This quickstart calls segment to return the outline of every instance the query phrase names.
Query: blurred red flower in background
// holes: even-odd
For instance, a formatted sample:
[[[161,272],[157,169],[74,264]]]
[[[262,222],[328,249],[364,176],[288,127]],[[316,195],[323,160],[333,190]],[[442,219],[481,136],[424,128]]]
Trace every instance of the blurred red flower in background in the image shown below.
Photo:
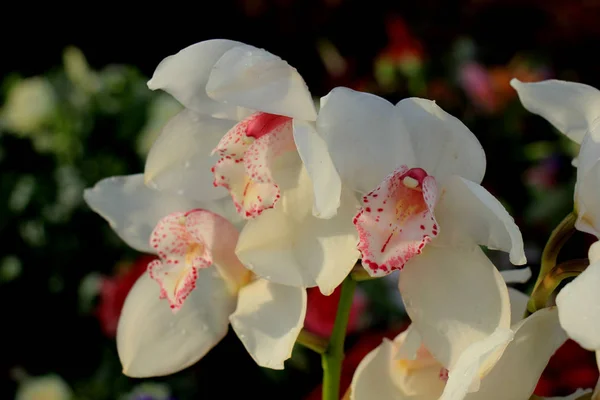
[[[403,18],[397,15],[393,15],[386,19],[386,28],[388,39],[388,44],[382,52],[378,55],[378,60],[385,59],[394,64],[401,64],[405,62],[420,62],[424,56],[424,50],[420,41],[412,35],[406,23]]]
[[[580,388],[586,389],[595,387],[599,377],[598,367],[596,362],[595,353],[585,350],[572,340],[568,340],[557,351],[550,360],[539,381],[534,393],[539,396],[566,396],[574,392]]]
[[[128,293],[139,277],[146,271],[148,264],[157,257],[149,255],[142,255],[133,262],[118,264],[116,274],[110,277],[103,277],[100,283],[100,300],[95,312],[104,334],[110,337],[115,337],[119,318],[123,306]]]
[[[317,287],[311,288],[307,290],[307,311],[304,324],[305,329],[309,331],[325,338],[329,337],[333,328],[341,293],[341,286],[338,286],[330,296],[324,296]],[[364,295],[357,290],[355,293],[347,327],[347,335],[356,332],[360,327],[361,318],[366,306],[366,300]]]

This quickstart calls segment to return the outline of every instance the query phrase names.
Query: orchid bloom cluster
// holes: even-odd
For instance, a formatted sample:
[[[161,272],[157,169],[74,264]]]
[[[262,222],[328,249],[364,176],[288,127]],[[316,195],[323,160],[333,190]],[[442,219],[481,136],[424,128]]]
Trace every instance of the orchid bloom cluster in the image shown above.
[[[106,178],[85,192],[85,200],[133,248],[156,256],[128,294],[117,327],[117,347],[125,376],[148,377],[172,374],[197,362],[226,335],[230,325],[254,360],[262,367],[282,369],[296,342],[303,344],[308,288],[316,288],[326,297],[342,286],[340,306],[330,342],[322,350],[325,365],[340,364],[343,351],[343,303],[352,300],[353,286],[359,279],[374,279],[400,270],[398,286],[412,324],[393,341],[386,340],[363,360],[354,376],[349,394],[350,399],[528,399],[551,355],[569,336],[590,350],[599,350],[598,303],[583,309],[597,294],[600,249],[590,249],[591,266],[559,294],[556,307],[543,308],[522,319],[529,297],[507,286],[515,278],[501,274],[480,247],[506,252],[514,266],[527,264],[520,230],[502,204],[482,186],[487,157],[476,137],[464,124],[428,99],[407,98],[394,105],[379,97],[341,87],[334,89],[316,105],[301,75],[284,60],[264,50],[231,40],[211,40],[194,44],[161,61],[147,87],[171,94],[184,108],[167,123],[148,154],[143,174]],[[593,132],[600,130],[600,93],[580,85],[554,82],[531,84],[514,83],[526,108],[544,116],[571,138],[582,143],[576,193],[577,229],[599,235],[600,197],[596,197],[594,182],[600,151]],[[335,368],[327,368],[324,398],[338,398]]]

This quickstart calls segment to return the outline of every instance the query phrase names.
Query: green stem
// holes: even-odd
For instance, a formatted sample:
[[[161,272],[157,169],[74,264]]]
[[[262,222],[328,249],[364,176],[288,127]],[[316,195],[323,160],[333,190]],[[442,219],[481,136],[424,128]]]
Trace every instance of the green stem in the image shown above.
[[[545,246],[542,254],[540,270],[532,293],[536,291],[543,280],[556,265],[558,254],[564,245],[573,234],[575,231],[575,222],[577,218],[577,214],[573,211],[566,216],[556,227],[551,234]],[[533,298],[531,295],[528,305],[528,310],[531,314],[536,310]]]
[[[589,259],[575,259],[560,264],[551,269],[535,288],[530,297],[528,310],[526,312],[525,317],[547,306],[548,300],[552,294],[564,279],[577,276],[586,269],[589,264]]]
[[[321,337],[304,329],[302,329],[296,341],[299,344],[303,346],[320,354],[323,354],[326,350],[328,344],[327,339]]]
[[[342,362],[344,357],[344,344],[349,316],[351,310],[354,293],[357,282],[349,276],[342,282],[341,293],[337,313],[334,325],[327,349],[322,355],[323,377],[323,385],[322,400],[339,400],[339,394]]]

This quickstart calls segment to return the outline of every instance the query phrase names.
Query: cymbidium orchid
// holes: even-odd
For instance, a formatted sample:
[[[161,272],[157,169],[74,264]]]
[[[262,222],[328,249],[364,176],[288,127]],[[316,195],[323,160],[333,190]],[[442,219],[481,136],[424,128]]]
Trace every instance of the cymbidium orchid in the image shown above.
[[[470,367],[459,363],[459,357],[469,348],[479,343],[493,355],[502,349],[512,337],[508,296],[502,278],[478,245],[509,252],[513,264],[525,264],[522,238],[518,228],[501,203],[480,185],[485,169],[485,155],[475,136],[458,120],[445,112],[432,101],[412,98],[403,100],[395,106],[378,97],[338,87],[323,99],[317,123],[318,132],[328,144],[332,159],[344,185],[360,194],[362,206],[353,221],[359,234],[358,247],[362,254],[362,264],[369,274],[374,277],[386,275],[395,270],[401,270],[399,285],[407,311],[429,352],[447,369]]]
[[[556,307],[541,309],[522,319],[529,298],[506,285],[510,281],[524,282],[531,276],[528,268],[500,273],[480,247],[507,252],[513,265],[526,263],[522,234],[503,205],[481,185],[487,162],[479,141],[465,125],[428,99],[407,98],[394,105],[379,97],[338,87],[321,99],[319,114],[301,74],[284,60],[264,50],[231,40],[209,40],[192,45],[161,61],[147,86],[169,93],[185,108],[168,122],[148,154],[144,174],[108,178],[85,192],[85,199],[131,247],[156,256],[128,294],[117,327],[117,347],[125,375],[136,377],[162,376],[179,371],[198,361],[225,336],[230,325],[258,365],[280,370],[297,340],[323,355],[323,399],[337,399],[345,337],[359,273],[348,274],[359,258],[370,279],[399,272],[399,289],[411,323],[409,329],[370,352],[356,369],[351,388],[351,399],[525,399],[532,394],[548,360],[569,335],[587,349],[600,351],[600,299],[595,290],[600,279],[600,244],[589,249],[590,267],[559,293]],[[578,229],[600,236],[600,197],[596,192],[600,152],[600,92],[590,88],[553,81],[537,84],[513,82],[527,108],[545,116],[568,136],[581,143],[575,200]],[[331,300],[338,304],[335,316],[327,310],[330,325],[324,329],[319,313],[306,317],[308,287],[328,296],[344,281]],[[556,94],[564,86],[565,98]]]
[[[524,83],[515,79],[510,83],[517,91],[520,99],[526,109],[533,113],[543,117],[562,133],[581,146],[576,160],[577,176],[574,198],[576,217],[575,228],[600,238],[600,197],[598,190],[600,163],[600,91],[585,84],[553,80],[531,83]],[[600,348],[600,300],[597,289],[600,282],[600,246],[597,242],[590,247],[588,255],[590,265],[576,278],[559,292],[556,300],[562,325],[572,339],[578,342],[583,348],[598,352]]]
[[[509,325],[498,329],[488,336],[471,335],[450,337],[450,341],[437,343],[431,348],[427,333],[414,324],[392,341],[387,340],[365,357],[357,369],[351,387],[351,398],[356,400],[372,398],[384,399],[467,399],[471,400],[480,399],[527,399],[532,393],[543,370],[551,356],[566,339],[566,335],[559,326],[557,309],[542,309],[524,320],[520,320],[525,308],[526,296],[512,289],[508,291],[506,285],[494,267],[485,263],[476,267],[485,272],[488,280],[495,282],[498,291],[502,292],[502,300],[498,303],[492,301],[472,286],[461,286],[449,281],[446,300],[453,296],[469,298],[470,302],[478,305],[469,309],[473,321],[486,320],[500,308]],[[448,348],[450,353],[456,352],[456,362],[449,367],[434,353],[433,348]],[[421,310],[425,313],[433,311],[424,302]]]
[[[342,190],[341,183],[329,157],[326,144],[313,128],[317,115],[312,97],[299,73],[285,61],[267,51],[231,40],[210,40],[192,45],[165,59],[160,63],[148,85],[152,89],[164,89],[187,107],[167,125],[149,153],[145,168],[145,181],[150,186],[204,201],[220,199],[229,193],[239,215],[248,221],[239,239],[236,252],[241,261],[258,275],[277,283],[301,287],[318,287],[327,296],[339,285],[358,259],[359,254],[355,247],[358,236],[351,223],[357,202],[350,192]]]
[[[239,231],[223,215],[236,216],[230,200],[201,203],[184,197],[148,188],[144,185],[142,174],[133,176],[108,178],[85,192],[85,199],[92,208],[104,217],[125,241],[139,250],[156,254],[160,257],[149,265],[149,272],[140,277],[128,295],[123,308],[117,330],[117,346],[125,375],[136,377],[145,377],[171,374],[195,363],[225,336],[230,323],[249,352],[259,365],[276,369],[283,369],[283,361],[290,357],[292,348],[303,324],[306,310],[306,291],[300,288],[275,284],[262,279],[257,279],[243,266],[234,253]],[[207,209],[222,211],[221,215]]]
[[[515,88],[524,107],[532,113],[542,116],[558,130],[576,143],[581,145],[578,156],[575,161],[577,168],[577,176],[574,196],[575,208],[578,216],[574,226],[579,230],[600,237],[600,195],[597,189],[599,181],[600,161],[600,91],[585,84],[555,80],[548,80],[539,82],[525,83],[513,78],[511,85]]]
[[[358,247],[362,254],[362,264],[371,276],[381,276],[402,268],[429,247],[436,247],[438,252],[453,252],[455,247],[470,247],[480,245],[509,252],[511,261],[518,265],[525,263],[522,240],[518,227],[499,201],[479,185],[485,173],[485,154],[475,136],[461,122],[444,111],[432,101],[415,98],[402,99],[396,106],[379,97],[343,88],[336,88],[322,99],[317,125],[318,132],[328,145],[334,165],[344,185],[360,194],[361,208],[353,220],[359,235]]]

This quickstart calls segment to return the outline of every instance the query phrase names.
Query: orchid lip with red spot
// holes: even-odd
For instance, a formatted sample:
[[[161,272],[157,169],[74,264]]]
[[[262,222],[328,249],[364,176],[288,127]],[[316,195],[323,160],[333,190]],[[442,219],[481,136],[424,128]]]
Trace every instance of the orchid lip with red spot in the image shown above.
[[[358,248],[362,255],[362,264],[371,276],[382,276],[403,268],[406,262],[423,251],[424,246],[428,243],[440,232],[433,213],[438,195],[436,180],[421,168],[409,168],[404,165],[398,168],[391,174],[374,190],[366,195],[362,199],[363,206],[355,217],[353,222],[359,234]]]
[[[171,309],[176,312],[181,308],[189,294],[195,289],[198,276],[198,269],[210,267],[213,263],[213,257],[229,257],[224,253],[228,251],[232,254],[237,238],[237,232],[230,222],[218,215],[202,209],[193,209],[186,212],[176,212],[168,215],[160,220],[151,235],[150,242],[151,246],[157,250],[159,259],[148,263],[149,276],[160,284],[160,297],[168,299]],[[225,254],[218,254],[214,251],[218,251]]]
[[[273,208],[280,197],[279,187],[273,178],[272,171],[274,160],[285,153],[296,149],[292,132],[292,119],[284,116],[258,112],[245,119],[233,127],[221,140],[214,152],[218,151],[221,157],[212,170],[215,178],[213,186],[225,188],[229,191],[237,211],[242,216],[247,219],[255,218],[267,209]]]

